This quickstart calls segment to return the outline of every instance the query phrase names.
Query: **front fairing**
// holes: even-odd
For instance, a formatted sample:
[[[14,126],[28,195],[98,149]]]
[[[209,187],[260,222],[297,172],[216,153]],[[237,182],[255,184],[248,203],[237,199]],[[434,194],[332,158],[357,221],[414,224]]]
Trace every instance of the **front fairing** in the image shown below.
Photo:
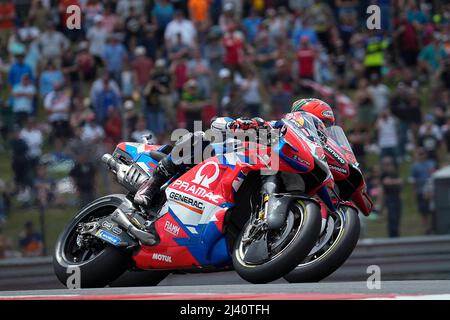
[[[373,207],[373,203],[367,193],[367,187],[362,173],[356,158],[349,142],[342,128],[338,126],[333,126],[327,129],[330,138],[334,140],[341,150],[345,160],[349,163],[349,171],[348,183],[341,185],[341,190],[344,186],[348,189],[343,192],[348,194],[347,198],[353,202],[364,215],[369,215]]]
[[[315,163],[320,163],[325,166],[325,170],[329,171],[326,161],[324,151],[322,146],[316,129],[311,119],[309,119],[307,115],[298,115],[294,118],[293,114],[289,114],[286,118],[282,120],[283,126],[281,133],[279,151],[280,157],[290,165],[301,173],[308,172],[314,168]]]
[[[316,181],[309,190],[308,194],[317,194],[320,198],[327,206],[330,211],[335,211],[335,207],[327,190],[327,186],[333,187],[334,179],[327,162],[325,154],[320,139],[312,121],[307,115],[302,115],[303,121],[294,121],[290,116],[282,120],[284,125],[282,130],[282,134],[280,140],[280,157],[290,165],[296,169],[306,168],[309,170],[298,170],[299,173],[310,173],[316,177],[321,176],[320,181]],[[319,171],[323,174],[316,175]]]
[[[332,173],[333,177],[336,181],[347,179],[349,177],[350,171],[349,166],[351,165],[346,158],[342,151],[342,150],[332,138],[328,137],[327,142],[324,146],[325,153],[327,162]]]

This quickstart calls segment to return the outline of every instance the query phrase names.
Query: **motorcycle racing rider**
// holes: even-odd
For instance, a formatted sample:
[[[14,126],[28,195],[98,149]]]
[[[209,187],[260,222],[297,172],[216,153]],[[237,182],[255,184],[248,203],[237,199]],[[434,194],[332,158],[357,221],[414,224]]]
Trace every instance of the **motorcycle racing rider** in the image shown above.
[[[193,146],[197,143],[202,143],[201,152],[210,144],[203,139],[204,132],[198,131],[199,132],[189,133],[182,137],[176,142],[173,150],[159,162],[154,171],[152,176],[144,182],[135,195],[134,202],[146,208],[151,207],[154,197],[165,183],[177,174],[185,169],[185,163],[190,163],[194,157],[193,150],[197,149]],[[227,131],[232,132],[239,130],[245,131],[250,130],[258,130],[264,128],[269,128],[270,124],[260,118],[245,118],[245,117],[234,119],[221,117],[212,122],[211,129],[217,130],[225,134]],[[181,149],[187,145],[191,146],[192,153],[181,158],[177,157],[174,151]]]
[[[184,159],[176,159],[173,154],[174,150],[159,162],[154,171],[152,176],[143,184],[135,194],[134,201],[145,208],[151,207],[153,200],[155,196],[163,185],[174,176],[185,169],[184,162],[187,158],[192,160],[194,154],[184,155]],[[333,125],[335,120],[333,111],[328,104],[318,99],[313,98],[296,100],[292,106],[291,112],[306,112],[313,115],[314,123],[324,144],[326,141],[326,129],[324,123],[328,126]],[[223,132],[241,130],[245,131],[271,128],[278,128],[279,122],[273,122],[269,123],[258,117],[250,119],[245,117],[233,120],[230,118],[218,118],[212,122],[211,128]],[[202,140],[203,132],[189,133],[178,140],[174,146],[181,147],[186,144],[190,144],[192,146]],[[202,141],[202,150],[206,149],[208,142],[206,141]]]

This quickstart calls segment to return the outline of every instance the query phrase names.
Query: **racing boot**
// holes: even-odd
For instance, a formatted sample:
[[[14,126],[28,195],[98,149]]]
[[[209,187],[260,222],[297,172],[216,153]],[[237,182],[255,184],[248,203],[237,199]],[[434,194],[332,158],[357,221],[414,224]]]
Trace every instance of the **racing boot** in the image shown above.
[[[135,203],[140,205],[146,209],[150,209],[153,201],[155,197],[159,192],[162,185],[163,185],[179,171],[177,166],[173,162],[170,157],[171,156],[167,156],[159,162],[154,171],[152,176],[144,182],[136,193],[134,199]]]

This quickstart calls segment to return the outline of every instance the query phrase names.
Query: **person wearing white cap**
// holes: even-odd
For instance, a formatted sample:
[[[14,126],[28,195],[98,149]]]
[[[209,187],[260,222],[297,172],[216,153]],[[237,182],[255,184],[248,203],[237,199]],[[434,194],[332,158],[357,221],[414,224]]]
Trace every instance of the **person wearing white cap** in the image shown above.
[[[94,25],[88,31],[86,37],[90,44],[89,47],[89,52],[96,57],[96,60],[99,61],[103,55],[105,44],[107,39],[108,33],[103,27],[102,23],[104,18],[100,15],[96,15],[94,18]]]
[[[135,60],[133,61],[131,66],[134,71],[138,86],[142,89],[146,85],[150,78],[150,74],[153,67],[153,63],[151,59],[146,56],[146,49],[142,46],[137,46],[134,52],[135,56]]]

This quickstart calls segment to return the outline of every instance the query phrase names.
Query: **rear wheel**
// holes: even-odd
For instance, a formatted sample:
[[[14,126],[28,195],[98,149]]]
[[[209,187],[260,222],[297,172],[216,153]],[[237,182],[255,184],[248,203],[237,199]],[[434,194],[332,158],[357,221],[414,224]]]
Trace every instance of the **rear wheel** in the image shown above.
[[[69,282],[78,285],[82,288],[97,287],[104,287],[121,275],[131,264],[131,256],[126,252],[118,249],[107,244],[99,239],[93,239],[87,244],[80,245],[81,240],[77,230],[79,223],[85,223],[111,214],[125,199],[125,195],[112,195],[98,199],[81,210],[81,211],[67,226],[60,236],[57,242],[53,259],[54,270],[57,277],[63,285],[68,286]],[[80,275],[78,280],[73,276]]]
[[[342,207],[338,212],[331,214],[326,230],[321,236],[313,249],[308,255],[305,260],[300,263],[296,268],[284,277],[288,282],[316,282],[321,280],[332,274],[346,261],[353,251],[359,239],[360,227],[358,213],[353,207]]]
[[[235,270],[243,279],[253,283],[265,283],[273,281],[283,276],[290,271],[304,259],[311,250],[315,243],[319,233],[321,224],[320,209],[318,205],[311,201],[304,201],[296,200],[291,203],[286,221],[283,227],[278,230],[265,230],[261,226],[255,225],[255,220],[252,218],[245,224],[234,244],[232,259]],[[264,253],[265,258],[256,262],[253,252]]]

